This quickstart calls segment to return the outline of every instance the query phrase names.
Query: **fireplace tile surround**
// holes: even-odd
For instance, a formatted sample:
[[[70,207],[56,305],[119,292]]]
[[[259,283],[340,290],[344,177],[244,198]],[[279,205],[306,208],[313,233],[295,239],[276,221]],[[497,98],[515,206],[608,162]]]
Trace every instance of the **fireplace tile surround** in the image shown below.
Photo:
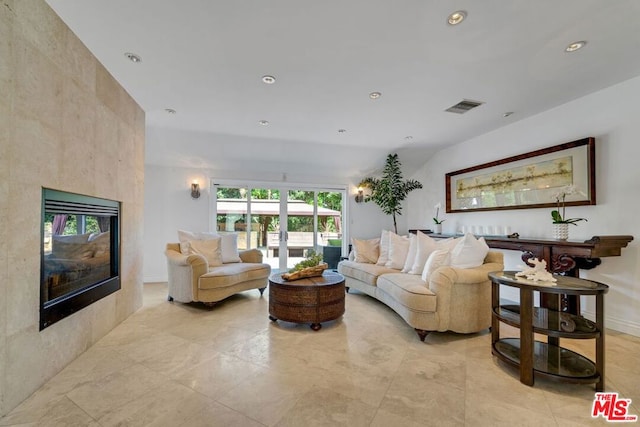
[[[0,352],[0,416],[7,413],[142,305],[142,238],[145,128],[143,111],[65,25],[43,0],[0,0],[0,57],[11,59],[0,63],[0,150],[0,270]],[[62,320],[43,331],[39,332],[41,216],[42,186],[122,201],[121,228],[121,290]]]

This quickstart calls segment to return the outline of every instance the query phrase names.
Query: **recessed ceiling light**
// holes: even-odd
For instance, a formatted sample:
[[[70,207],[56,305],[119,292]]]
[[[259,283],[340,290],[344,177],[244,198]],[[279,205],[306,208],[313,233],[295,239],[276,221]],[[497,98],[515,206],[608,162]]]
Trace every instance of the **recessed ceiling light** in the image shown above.
[[[460,10],[455,12],[454,12],[448,16],[447,21],[448,24],[454,26],[452,25],[457,25],[461,23],[466,17],[467,15],[466,11]]]
[[[370,98],[373,99],[377,99],[381,97],[381,93],[379,92],[371,92],[369,95]]]
[[[565,52],[573,52],[578,50],[582,48],[586,45],[587,42],[585,41],[577,41],[570,44],[565,48]]]
[[[142,58],[138,55],[133,53],[128,52],[124,54],[131,62],[137,63],[142,62]]]
[[[176,110],[175,110],[171,108],[166,108],[165,111],[166,113],[171,114],[175,114],[177,113]]]
[[[262,76],[262,82],[266,84],[274,84],[276,80],[274,76],[269,75],[266,75]]]
[[[270,123],[266,120],[261,120],[260,119],[259,124],[263,126],[268,126],[269,124]]]
[[[345,133],[346,131],[346,129],[338,129],[338,133]]]

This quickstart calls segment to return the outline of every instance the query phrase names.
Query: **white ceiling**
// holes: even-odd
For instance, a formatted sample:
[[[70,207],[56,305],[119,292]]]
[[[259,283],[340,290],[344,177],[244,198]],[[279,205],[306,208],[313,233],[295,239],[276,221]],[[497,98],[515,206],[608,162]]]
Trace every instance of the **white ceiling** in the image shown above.
[[[453,1],[431,0],[180,0],[46,0],[147,113],[147,163],[235,169],[244,162],[259,164],[268,172],[296,172],[331,167],[351,174],[364,173],[382,165],[387,153],[399,152],[402,162],[410,169],[425,163],[427,156],[443,146],[454,144],[540,112],[640,74],[640,0],[478,0]],[[486,103],[461,116],[443,110],[466,98]],[[468,18],[455,28],[446,24],[447,15],[455,10],[467,10]],[[563,51],[567,44],[586,39],[586,48],[570,54]],[[134,64],[124,57],[125,51],[141,55],[142,63]],[[265,73],[276,77],[276,84],[266,85],[260,80]],[[220,160],[220,149],[225,146],[229,161]],[[368,95],[377,90],[383,95],[372,101]],[[176,109],[177,115],[166,114],[165,108]],[[269,120],[269,126],[260,126],[259,120]],[[505,119],[502,113],[515,112]]]

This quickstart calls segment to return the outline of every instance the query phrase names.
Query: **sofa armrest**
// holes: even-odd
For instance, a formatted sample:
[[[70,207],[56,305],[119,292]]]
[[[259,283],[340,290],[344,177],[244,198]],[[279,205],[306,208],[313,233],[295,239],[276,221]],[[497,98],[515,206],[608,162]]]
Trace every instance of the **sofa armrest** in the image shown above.
[[[239,251],[239,255],[241,260],[245,263],[263,263],[263,255],[261,251],[257,249],[250,249],[246,250]]]
[[[491,288],[488,273],[495,271],[499,271],[504,268],[501,253],[496,252],[486,261],[498,261],[496,262],[487,262],[479,267],[463,269],[446,266],[440,267],[432,273],[428,285],[429,289],[437,295],[437,312],[448,329],[463,332],[472,331],[490,324],[491,310]]]
[[[205,257],[198,254],[184,255],[175,250],[175,244],[167,244],[167,248],[165,254],[167,260],[169,296],[178,301],[183,302],[189,302],[197,300],[199,278],[208,272],[208,263]]]
[[[447,266],[439,268],[432,274],[430,283],[442,283],[446,281],[452,284],[460,285],[481,283],[489,280],[488,274],[495,271],[499,271],[503,269],[503,265],[496,263],[487,263],[477,267],[464,269]]]

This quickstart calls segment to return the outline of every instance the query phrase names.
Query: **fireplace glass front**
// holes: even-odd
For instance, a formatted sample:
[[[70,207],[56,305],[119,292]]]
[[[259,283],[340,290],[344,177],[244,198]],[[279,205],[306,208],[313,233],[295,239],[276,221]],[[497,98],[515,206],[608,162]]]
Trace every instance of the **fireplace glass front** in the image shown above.
[[[41,265],[41,307],[40,326],[41,330],[96,301],[120,289],[119,268],[119,218],[120,206],[119,202],[43,188],[42,250]]]

